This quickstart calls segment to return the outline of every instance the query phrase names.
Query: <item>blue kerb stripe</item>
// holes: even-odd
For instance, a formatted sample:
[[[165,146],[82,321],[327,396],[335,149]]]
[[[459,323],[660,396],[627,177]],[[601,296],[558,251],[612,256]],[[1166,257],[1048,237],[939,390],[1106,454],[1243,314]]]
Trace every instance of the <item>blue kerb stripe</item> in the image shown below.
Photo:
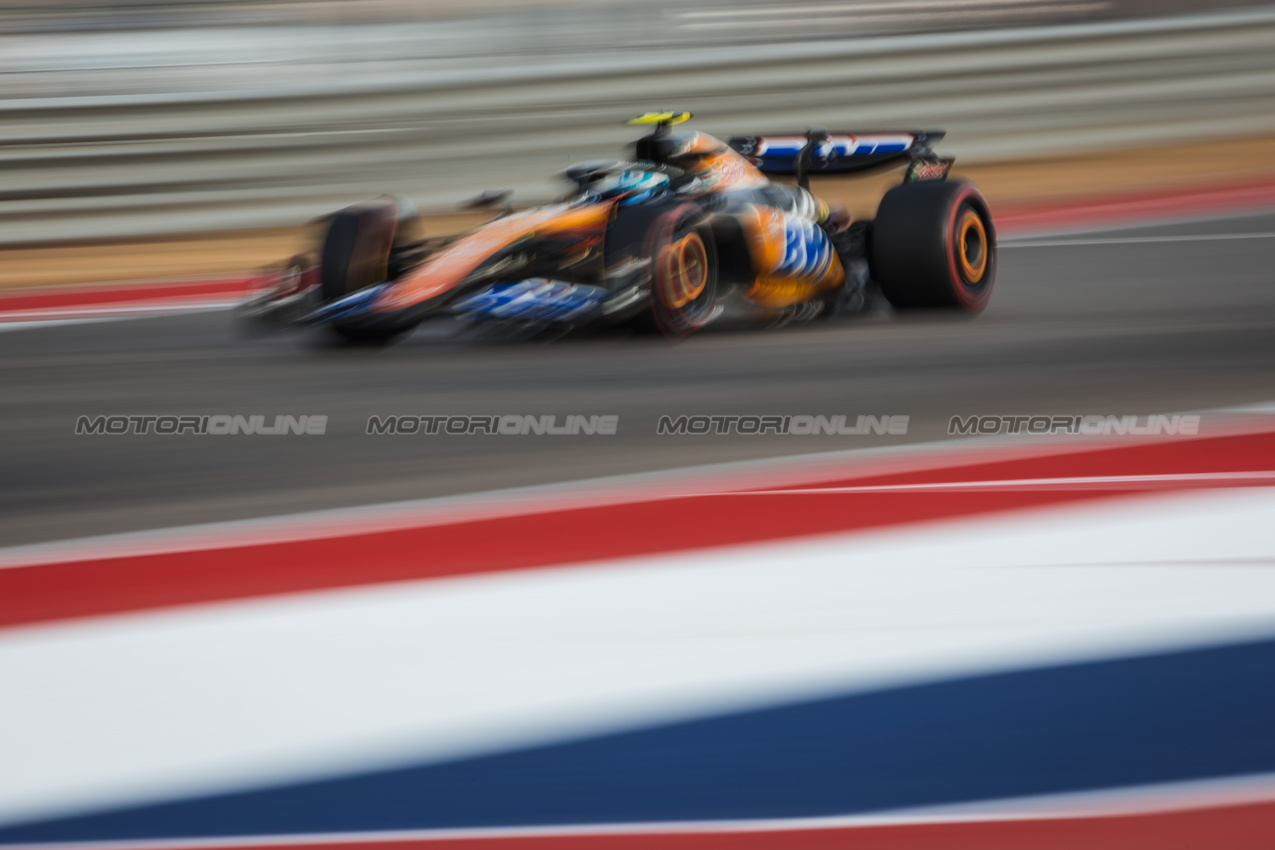
[[[454,762],[398,769],[14,826],[0,830],[0,843],[143,839],[446,828],[824,816],[1275,771],[1275,640],[991,675],[815,700]]]

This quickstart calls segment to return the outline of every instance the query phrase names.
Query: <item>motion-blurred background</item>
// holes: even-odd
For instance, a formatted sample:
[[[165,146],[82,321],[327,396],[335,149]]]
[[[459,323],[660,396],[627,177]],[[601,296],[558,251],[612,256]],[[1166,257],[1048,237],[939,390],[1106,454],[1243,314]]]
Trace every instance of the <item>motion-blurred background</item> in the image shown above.
[[[287,251],[295,224],[380,191],[407,195],[427,210],[444,210],[484,188],[513,188],[525,204],[557,192],[552,174],[574,160],[616,156],[632,136],[621,119],[653,108],[687,109],[697,113],[697,126],[717,135],[800,130],[816,121],[830,128],[944,127],[950,134],[943,148],[967,168],[1027,160],[1026,172],[974,172],[996,203],[1112,187],[1271,169],[1268,148],[1250,146],[1173,156],[1173,170],[1147,152],[1173,143],[1243,139],[1275,131],[1275,7],[1235,0],[1223,4],[1184,0],[799,0],[784,2],[564,0],[385,0],[222,2],[55,0],[0,3],[0,245],[8,248],[77,240],[235,230],[236,240],[178,250],[93,265],[99,277],[118,278],[253,268]],[[10,284],[80,279],[88,270],[46,262],[47,254],[9,254],[0,279]],[[1139,148],[1138,156],[1066,169],[1057,156]]]
[[[380,835],[389,830],[544,828],[929,812],[973,823],[968,848],[1268,848],[1275,821],[1275,545],[1269,529],[1275,482],[1275,3],[1182,0],[0,0],[0,844],[113,840],[112,846],[251,847],[254,835],[297,847],[296,835]],[[457,205],[485,189],[513,189],[524,206],[560,193],[553,175],[574,161],[619,157],[636,134],[623,120],[651,110],[691,110],[695,127],[721,137],[779,132],[946,129],[940,150],[985,190],[1001,237],[995,298],[975,322],[893,313],[748,332],[713,329],[677,344],[619,333],[517,345],[427,327],[388,349],[336,348],[302,335],[236,337],[229,308],[259,270],[294,253],[308,220],[385,191],[415,200],[432,235],[477,221]],[[1199,441],[1095,444],[952,436],[954,417],[1197,414]],[[1012,830],[1048,794],[1092,816],[1112,794],[1137,811],[1261,800],[1224,835],[1211,819],[1111,832],[1105,845],[1057,824]],[[899,436],[658,435],[657,416],[906,414],[910,430]],[[371,436],[370,415],[616,415],[612,436]],[[79,416],[324,415],[323,436],[76,435]],[[817,180],[818,194],[868,216],[892,173],[862,181]],[[987,803],[1006,831],[995,844],[961,805]],[[780,832],[755,842],[704,833],[712,847],[795,847]]]

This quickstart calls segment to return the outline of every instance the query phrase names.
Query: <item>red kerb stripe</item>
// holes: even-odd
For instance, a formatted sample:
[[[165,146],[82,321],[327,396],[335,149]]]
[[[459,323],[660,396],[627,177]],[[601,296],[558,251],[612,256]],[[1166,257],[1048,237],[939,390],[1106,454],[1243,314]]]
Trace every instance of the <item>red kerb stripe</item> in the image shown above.
[[[730,495],[714,494],[568,509],[395,530],[352,534],[336,538],[227,546],[218,549],[105,558],[0,569],[0,625],[12,626],[53,620],[324,589],[525,569],[884,527],[1121,496],[1131,492],[1093,488],[1020,491],[928,492]],[[811,482],[812,487],[1071,476],[1275,470],[1275,433],[1142,444],[900,474]]]

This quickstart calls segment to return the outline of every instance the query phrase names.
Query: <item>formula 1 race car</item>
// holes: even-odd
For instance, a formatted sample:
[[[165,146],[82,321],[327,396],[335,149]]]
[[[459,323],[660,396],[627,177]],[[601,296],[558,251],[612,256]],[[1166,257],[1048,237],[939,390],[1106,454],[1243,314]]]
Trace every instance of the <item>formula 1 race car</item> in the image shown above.
[[[412,205],[389,195],[345,209],[328,218],[316,255],[295,257],[264,292],[241,306],[242,318],[286,326],[327,325],[349,340],[386,342],[435,316],[568,329],[589,324],[624,324],[655,329],[675,339],[693,333],[717,318],[729,303],[767,319],[788,320],[862,311],[876,287],[895,308],[948,308],[977,314],[988,304],[996,272],[995,233],[985,199],[973,184],[946,180],[952,161],[938,157],[929,146],[944,135],[936,131],[836,133],[815,129],[803,134],[732,138],[727,145],[704,133],[673,130],[689,113],[651,113],[629,122],[653,127],[636,145],[633,159],[579,163],[562,172],[572,190],[557,203],[515,213],[508,207],[468,234],[420,239]],[[907,163],[905,182],[886,193],[873,220],[854,222],[809,193],[811,174],[849,174]],[[503,204],[507,193],[486,193],[477,204]],[[768,175],[792,176],[795,185],[772,181]]]

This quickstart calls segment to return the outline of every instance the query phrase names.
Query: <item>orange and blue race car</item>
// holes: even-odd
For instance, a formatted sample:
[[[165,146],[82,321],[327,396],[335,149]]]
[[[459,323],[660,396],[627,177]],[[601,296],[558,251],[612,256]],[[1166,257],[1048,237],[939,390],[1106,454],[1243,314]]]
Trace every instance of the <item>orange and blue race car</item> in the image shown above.
[[[674,129],[689,113],[649,113],[630,122],[652,128],[635,146],[632,159],[580,163],[562,172],[572,189],[555,204],[515,212],[508,206],[468,234],[421,239],[413,205],[389,195],[341,210],[326,220],[320,245],[313,254],[296,256],[265,291],[242,306],[241,317],[282,325],[327,325],[348,340],[386,342],[437,316],[547,330],[606,324],[654,329],[676,339],[696,332],[727,313],[772,323],[863,311],[878,291],[896,308],[945,308],[978,314],[989,301],[996,272],[996,238],[987,203],[975,185],[947,179],[952,160],[938,157],[930,146],[944,135],[938,131],[839,133],[813,129],[801,134],[733,138],[727,144],[701,132]],[[907,163],[903,183],[886,192],[872,221],[854,221],[808,191],[810,175],[853,174]],[[508,195],[488,192],[476,204],[501,205]]]

